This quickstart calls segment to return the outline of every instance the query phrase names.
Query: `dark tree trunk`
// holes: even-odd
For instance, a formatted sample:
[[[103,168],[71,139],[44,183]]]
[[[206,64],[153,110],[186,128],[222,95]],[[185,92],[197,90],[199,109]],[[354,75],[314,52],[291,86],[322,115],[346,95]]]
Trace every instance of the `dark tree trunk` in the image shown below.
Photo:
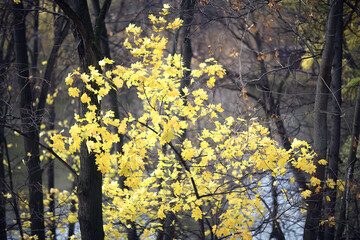
[[[358,146],[359,146],[360,123],[360,86],[359,84],[357,94],[355,112],[353,123],[352,135],[351,140],[351,147],[349,151],[348,164],[346,184],[345,191],[345,199],[344,197],[345,205],[345,215],[346,231],[347,239],[349,239],[348,237],[350,233],[350,231],[349,224],[347,223],[349,219],[349,215],[350,197],[350,186],[353,182],[354,178],[354,174],[355,164],[357,160],[356,155]]]
[[[37,79],[39,76],[38,64],[39,52],[39,30],[38,32],[39,26],[39,0],[33,0],[33,7],[35,8],[33,11],[34,16],[33,17],[33,44],[31,58],[31,73],[33,78]]]
[[[284,234],[280,226],[280,224],[278,220],[278,190],[276,185],[275,184],[275,178],[273,177],[271,177],[271,181],[272,185],[271,189],[272,199],[273,208],[271,212],[272,228],[271,234],[270,235],[270,239],[283,240],[285,240]]]
[[[102,174],[97,169],[94,153],[88,151],[86,145],[86,141],[81,143],[80,152],[80,171],[78,185],[78,195],[79,205],[78,216],[80,225],[81,237],[84,240],[99,240],[104,239],[104,235],[102,213]],[[64,12],[73,22],[76,28],[75,37],[79,42],[78,47],[78,51],[82,72],[88,72],[88,66],[92,65],[98,68],[98,62],[101,57],[99,49],[96,45],[96,41],[93,30],[88,7],[87,1],[85,0],[78,1],[74,3],[76,5],[73,10],[65,1],[56,0],[56,2]],[[91,92],[86,92],[91,99],[91,104],[96,105],[98,110],[97,114],[99,114],[100,109],[100,105],[95,94]],[[87,106],[82,104],[81,114],[84,115],[87,110]],[[87,91],[84,87],[83,91]]]
[[[336,14],[339,7],[339,1],[334,0],[331,4],[327,24],[327,28],[324,48],[320,68],[320,72],[317,80],[315,100],[314,111],[314,149],[317,154],[316,162],[315,163],[317,168],[314,177],[315,177],[322,181],[322,187],[325,176],[325,166],[318,164],[318,161],[327,157],[327,109],[328,95],[329,91],[328,86],[330,86],[331,78],[331,72],[334,54],[334,47],[336,28],[338,16]],[[319,229],[319,221],[321,218],[323,196],[323,192],[315,193],[315,187],[311,187],[312,195],[307,199],[308,206],[308,210],[305,224],[304,235],[304,240],[316,239],[318,237]]]
[[[166,217],[162,223],[163,231],[161,231],[158,233],[157,240],[170,240],[175,239],[175,228],[173,225],[173,221],[177,220],[176,219],[176,215],[172,212],[167,212],[166,215]]]
[[[342,62],[343,56],[342,52],[343,36],[343,1],[339,0],[339,6],[337,15],[339,16],[337,23],[337,27],[335,39],[335,50],[334,63],[333,70],[334,68],[333,77],[331,83],[331,90],[333,95],[332,99],[331,104],[332,109],[330,117],[331,128],[330,137],[328,162],[327,178],[333,179],[336,184],[337,180],[338,170],[338,165],[340,161],[339,157],[340,143],[341,115],[341,101],[342,103],[341,94],[342,68]],[[327,189],[327,193],[326,195],[330,197],[330,201],[325,201],[326,205],[325,215],[325,219],[335,221],[335,214],[336,199],[337,189],[336,188],[332,189]],[[325,234],[324,236],[326,240],[330,240],[334,239],[335,230],[335,222],[333,222],[334,224],[330,224],[330,223],[325,225]]]
[[[29,137],[24,139],[24,148],[27,155],[25,158],[28,172],[29,198],[29,204],[31,227],[31,236],[37,235],[38,239],[42,240],[45,239],[43,211],[44,213],[43,203],[42,180],[42,175],[39,156],[39,147],[37,143],[39,140],[39,132],[37,127],[34,123],[34,120],[37,121],[34,109],[32,105],[33,101],[32,92],[29,79],[29,66],[28,62],[25,17],[22,1],[18,4],[13,3],[14,25],[14,36],[16,59],[16,65],[18,73],[18,81],[21,91],[20,108],[20,112],[22,124],[22,131]]]
[[[6,83],[7,70],[10,63],[10,59],[12,55],[13,45],[9,44],[5,50],[5,42],[1,40],[0,53],[0,97],[1,95],[0,104],[0,239],[6,239],[7,235],[6,229],[7,225],[6,220],[6,206],[7,200],[5,196],[7,190],[7,185],[5,175],[5,168],[6,168],[4,163],[5,159],[6,142],[4,129],[4,125],[6,122],[7,104],[9,100],[7,92],[7,81]],[[7,8],[0,12],[3,13],[2,16],[0,24],[1,25],[5,23],[9,20],[9,14],[4,12],[8,10]],[[8,32],[4,28],[0,36],[4,39],[8,36]]]
[[[80,171],[78,188],[79,206],[79,214],[78,212],[81,234],[81,239],[87,240],[104,239],[103,223],[102,216],[102,174],[97,170],[97,166],[95,161],[95,157],[94,153],[88,155],[86,144],[86,142],[81,143],[80,165]]]
[[[71,240],[73,235],[74,235],[75,231],[75,223],[69,223],[68,232],[68,240]],[[72,199],[71,202],[70,211],[71,213],[75,213],[76,211],[76,203],[74,199]],[[73,182],[72,189],[73,191],[76,185],[75,182]]]
[[[5,153],[4,155],[5,147],[5,142],[4,127],[0,125],[0,177],[0,239],[5,239],[7,238],[7,234],[6,227],[7,229],[6,218],[6,196],[5,198],[6,190],[6,185],[5,172],[4,159]],[[0,118],[1,117],[0,121],[2,122],[3,111],[2,113],[3,109],[1,105],[0,112]]]
[[[336,232],[336,239],[342,239],[345,227],[346,227],[345,233],[348,238],[349,230],[350,232],[348,218],[349,214],[348,209],[349,211],[350,199],[350,186],[353,182],[355,164],[357,160],[356,156],[357,150],[359,144],[360,122],[360,84],[358,87],[353,123],[351,138],[351,142],[348,159],[347,166],[345,189],[343,197],[339,220],[340,224]]]
[[[54,46],[50,55],[47,67],[45,73],[45,77],[46,81],[43,80],[38,105],[36,111],[33,106],[33,99],[31,85],[29,78],[28,60],[26,42],[26,38],[25,15],[22,9],[22,3],[18,4],[14,4],[14,11],[15,29],[14,33],[15,41],[16,63],[19,70],[18,78],[19,84],[22,90],[20,112],[22,120],[22,130],[27,136],[24,140],[25,151],[27,155],[26,159],[27,159],[26,163],[29,174],[29,207],[31,215],[31,235],[37,235],[40,240],[45,238],[44,228],[43,205],[42,180],[42,172],[39,157],[39,147],[37,143],[39,142],[39,127],[41,124],[45,106],[47,94],[49,90],[49,84],[59,48],[66,36],[70,25],[66,24],[60,35],[55,38]],[[36,53],[34,51],[33,61],[37,61]],[[35,50],[37,51],[37,42],[35,39]],[[35,17],[35,22],[37,21]]]
[[[80,152],[80,170],[78,188],[79,209],[78,213],[82,240],[87,240],[104,239],[102,212],[102,175],[97,166],[95,158],[95,153],[89,153],[85,141],[81,143]],[[82,69],[83,73],[88,71],[87,66],[93,65],[97,65],[97,62],[89,63],[93,60],[88,58],[88,49],[84,48],[84,45],[80,44],[79,55],[82,63],[83,63]],[[86,92],[91,99],[91,104],[96,105],[98,110],[97,114],[99,114],[100,109],[100,105],[95,94],[91,92]],[[80,109],[83,117],[87,111],[87,106],[83,103]]]
[[[196,1],[194,0],[182,0],[180,7],[181,7],[180,12],[181,17],[184,22],[183,21],[182,51],[182,57],[184,69],[185,68],[190,70],[185,70],[183,78],[181,80],[181,85],[180,87],[181,93],[183,96],[183,91],[181,90],[185,87],[189,87],[190,83],[191,66],[191,62],[193,55],[191,41],[191,26],[194,16],[194,9]]]

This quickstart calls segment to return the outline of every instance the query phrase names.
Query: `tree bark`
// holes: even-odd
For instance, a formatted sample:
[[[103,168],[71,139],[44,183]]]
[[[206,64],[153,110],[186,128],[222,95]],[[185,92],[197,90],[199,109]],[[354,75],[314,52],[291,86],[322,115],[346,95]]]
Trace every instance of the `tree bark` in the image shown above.
[[[102,176],[101,172],[97,170],[97,165],[95,159],[95,154],[92,152],[89,153],[86,146],[86,141],[83,141],[80,148],[80,171],[78,185],[78,195],[79,205],[78,216],[80,225],[81,237],[84,240],[99,240],[104,239],[104,235],[102,213]],[[76,28],[74,35],[76,40],[79,41],[78,48],[79,60],[80,58],[81,71],[88,72],[88,66],[92,65],[97,68],[99,67],[98,62],[101,58],[99,48],[96,44],[96,41],[90,17],[87,1],[85,0],[81,0],[74,3],[74,10],[67,2],[60,0],[55,0],[64,12],[73,22]],[[87,90],[83,86],[83,92],[86,92],[91,99],[91,104],[97,106],[97,114],[100,114],[100,105],[95,94]],[[87,104],[81,104],[81,112],[83,117],[87,110]]]
[[[33,8],[34,6],[33,15],[34,13],[33,20],[33,43],[31,57],[31,74],[33,78],[37,79],[39,76],[38,62],[39,54],[39,9],[39,0],[33,0]]]
[[[185,87],[189,87],[190,83],[191,66],[191,62],[193,55],[191,41],[191,26],[194,16],[194,8],[196,1],[194,0],[182,0],[181,4],[180,5],[181,9],[180,10],[180,14],[184,22],[183,23],[182,52],[182,56],[183,64],[184,68],[189,70],[185,70],[183,78],[181,80],[181,84],[180,89],[182,96],[183,94],[183,90],[181,90]]]
[[[327,157],[327,107],[329,88],[331,80],[331,72],[334,54],[334,47],[336,28],[338,16],[336,14],[339,7],[339,1],[335,0],[331,2],[327,23],[327,27],[325,39],[325,45],[323,51],[319,75],[317,80],[315,100],[314,111],[314,149],[317,154],[315,165],[316,165],[316,170],[314,177],[318,178],[322,182],[320,186],[324,186],[323,182],[325,177],[325,166],[317,163],[318,161]],[[304,240],[312,240],[317,238],[319,231],[319,221],[321,217],[323,194],[322,188],[319,192],[315,192],[316,187],[311,187],[312,195],[307,199],[308,207],[308,211],[305,224],[304,235]]]
[[[27,155],[25,158],[28,172],[29,198],[29,204],[31,227],[31,236],[37,235],[38,239],[41,240],[45,239],[44,222],[44,216],[42,184],[42,174],[39,156],[39,147],[37,143],[39,140],[39,131],[37,127],[34,123],[34,119],[36,122],[36,112],[33,107],[33,98],[29,78],[29,68],[27,50],[26,30],[25,21],[25,14],[22,2],[18,4],[13,3],[14,25],[14,36],[16,60],[16,65],[18,73],[18,81],[21,91],[20,108],[20,112],[22,124],[22,130],[30,138],[24,138],[24,148]]]
[[[328,161],[327,178],[333,179],[336,184],[337,180],[338,170],[338,165],[340,161],[339,155],[340,145],[341,113],[341,101],[342,103],[341,94],[342,70],[342,62],[343,56],[342,52],[343,36],[343,0],[339,0],[338,6],[339,6],[337,14],[339,16],[337,21],[335,41],[335,46],[334,67],[333,78],[331,82],[331,90],[333,94],[331,105],[332,109],[330,117],[331,129],[330,135],[329,152]],[[325,232],[324,237],[328,240],[334,239],[335,235],[335,212],[337,188],[332,189],[328,188],[325,194],[330,197],[330,201],[325,201],[326,205],[325,210],[325,218],[329,220],[329,223],[325,225]]]
[[[7,199],[5,195],[7,191],[7,185],[5,175],[5,169],[6,167],[4,163],[5,159],[6,142],[4,128],[3,124],[5,124],[6,120],[7,108],[7,104],[10,98],[6,96],[8,96],[7,91],[7,87],[8,83],[6,82],[7,74],[7,70],[10,63],[10,59],[12,55],[13,47],[12,40],[5,50],[5,42],[1,40],[0,53],[0,97],[1,95],[0,104],[0,239],[7,239],[7,233],[6,229],[7,225],[6,218],[6,207]],[[1,14],[0,25],[4,24],[5,22],[9,21],[9,13],[5,14]],[[3,38],[9,34],[7,30],[3,29],[0,36]],[[7,5],[0,13],[4,13],[9,9]]]
[[[72,236],[74,235],[75,231],[75,223],[69,223],[68,228],[68,240],[72,240]],[[72,199],[71,202],[70,209],[70,211],[73,215],[76,211],[76,203],[74,199]],[[76,186],[75,182],[74,181],[72,185],[72,189],[73,191]]]
[[[0,125],[0,178],[0,239],[5,239],[7,238],[7,234],[6,227],[7,229],[6,216],[6,204],[7,200],[5,196],[6,196],[6,186],[5,171],[4,160],[5,142],[4,127]],[[1,117],[0,121],[4,120],[3,119],[3,109],[2,105],[0,109],[1,113]]]
[[[349,233],[349,229],[348,216],[349,216],[348,209],[350,202],[350,186],[353,182],[355,164],[357,160],[356,156],[357,150],[359,144],[360,122],[360,84],[358,88],[355,108],[355,112],[353,122],[351,140],[347,165],[346,177],[345,190],[343,196],[342,203],[339,220],[340,224],[336,232],[336,239],[340,239],[343,237],[345,226],[346,228],[345,233],[347,237]]]
[[[283,232],[280,226],[278,216],[278,191],[277,187],[275,184],[275,177],[271,176],[271,182],[272,186],[271,187],[272,199],[273,209],[271,213],[272,225],[272,230],[270,235],[270,239],[272,240],[276,239],[277,240],[285,240],[285,237]]]

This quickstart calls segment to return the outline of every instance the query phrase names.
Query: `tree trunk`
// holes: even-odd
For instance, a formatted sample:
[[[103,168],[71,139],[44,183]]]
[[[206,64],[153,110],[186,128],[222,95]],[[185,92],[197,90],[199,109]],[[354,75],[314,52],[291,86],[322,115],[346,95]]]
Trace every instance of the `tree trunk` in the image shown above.
[[[95,153],[91,152],[89,153],[86,145],[86,141],[81,143],[80,152],[80,170],[78,188],[79,209],[78,213],[81,233],[81,238],[84,240],[104,239],[102,212],[102,175],[97,166],[95,158]],[[79,49],[81,62],[85,64],[81,68],[83,72],[88,72],[87,66],[93,65],[97,66],[97,62],[89,64],[92,60],[88,58],[86,51],[83,44],[80,44]],[[86,92],[87,94],[91,99],[91,104],[97,106],[97,115],[100,111],[100,105],[95,94],[91,92]],[[81,113],[83,118],[87,110],[87,105],[81,103]],[[82,90],[86,91],[86,89]]]
[[[157,240],[170,240],[175,239],[175,228],[173,225],[173,221],[177,220],[176,219],[176,215],[172,212],[171,211],[166,213],[166,217],[162,223],[163,231],[159,231],[158,235],[157,236]]]
[[[6,204],[7,200],[5,196],[6,196],[6,189],[5,170],[4,161],[5,142],[4,128],[1,124],[0,127],[0,239],[5,239],[7,238],[7,234],[6,227],[7,229],[6,218]],[[1,117],[0,121],[2,122],[3,108],[1,105],[0,111]]]
[[[191,26],[194,16],[194,12],[195,0],[182,0],[180,7],[181,7],[180,11],[181,18],[183,19],[183,23],[182,52],[182,56],[183,64],[184,68],[189,70],[185,70],[183,78],[181,80],[181,84],[180,89],[182,96],[184,92],[181,90],[185,87],[189,87],[190,83],[191,66],[191,62],[193,55],[191,43]]]
[[[327,151],[327,107],[329,88],[331,80],[331,72],[334,54],[334,47],[336,28],[338,16],[336,14],[339,7],[339,1],[335,0],[331,4],[327,22],[327,27],[325,39],[325,44],[322,56],[319,75],[317,80],[315,100],[314,111],[314,149],[317,154],[315,165],[316,165],[316,172],[314,176],[322,182],[320,187],[323,187],[323,183],[325,176],[325,166],[318,164],[318,161],[322,159],[326,159]],[[305,224],[304,235],[304,240],[316,239],[319,232],[319,221],[321,217],[323,194],[323,189],[316,193],[315,192],[316,187],[311,187],[312,195],[307,199],[308,207],[308,211]]]
[[[271,213],[272,227],[272,231],[270,235],[270,239],[283,240],[285,240],[284,234],[280,226],[278,219],[278,190],[276,185],[275,184],[275,177],[271,176],[271,182],[272,186],[271,187],[272,199],[273,209]]]
[[[104,239],[104,235],[102,213],[102,176],[101,172],[97,170],[97,165],[95,159],[95,154],[92,152],[89,153],[86,146],[86,141],[83,141],[80,148],[80,169],[78,185],[78,196],[79,204],[78,216],[80,225],[81,237],[84,240],[99,240]],[[65,1],[59,0],[55,0],[64,12],[73,22],[76,28],[74,35],[79,44],[77,45],[81,68],[81,71],[88,72],[88,66],[92,65],[98,68],[98,62],[101,57],[99,49],[96,45],[96,41],[93,30],[88,7],[87,1],[85,0],[78,1],[74,3],[75,6],[73,10]],[[91,99],[91,104],[96,105],[97,107],[97,115],[100,111],[100,105],[95,94],[91,92],[86,92]],[[87,104],[81,104],[81,113],[83,117],[87,109]],[[84,86],[82,91],[88,91]]]
[[[32,35],[33,40],[33,44],[31,58],[31,74],[34,79],[38,79],[39,75],[38,63],[39,53],[39,9],[39,0],[33,0],[34,14],[33,19],[33,37]]]
[[[359,145],[360,122],[360,84],[358,87],[357,97],[356,101],[355,114],[353,124],[351,143],[351,147],[349,152],[348,163],[347,176],[345,188],[345,197],[343,200],[345,203],[345,213],[346,235],[346,239],[349,239],[350,229],[348,221],[349,221],[349,210],[348,212],[350,205],[350,186],[353,182],[355,165],[357,159],[356,157],[357,149]]]
[[[8,83],[6,82],[7,78],[7,70],[10,63],[10,59],[12,55],[13,47],[13,41],[10,41],[9,45],[5,47],[5,44],[2,40],[0,48],[0,97],[1,95],[0,104],[0,239],[7,239],[7,233],[6,229],[7,225],[6,220],[6,207],[7,199],[5,195],[8,190],[5,175],[5,151],[7,147],[6,142],[4,129],[4,125],[2,125],[6,123],[6,117],[9,99],[7,92],[7,87]],[[0,20],[0,25],[4,24],[5,22],[9,21],[9,14],[4,14]],[[7,30],[3,29],[0,36],[3,37],[9,34]],[[6,11],[10,8],[7,8],[2,11]],[[7,49],[4,48],[7,47]]]
[[[29,198],[29,204],[31,227],[31,236],[37,235],[38,239],[41,240],[45,239],[44,224],[44,216],[42,184],[42,178],[39,155],[39,147],[37,143],[39,140],[39,131],[33,121],[37,121],[34,109],[32,105],[33,101],[32,92],[29,79],[29,66],[28,62],[25,17],[22,1],[18,4],[13,3],[14,25],[14,36],[16,60],[16,65],[18,73],[18,81],[21,91],[20,108],[20,112],[22,124],[22,130],[29,138],[24,138],[24,148],[27,155],[25,158],[28,172]]]
[[[346,226],[345,234],[348,238],[349,231],[348,214],[348,209],[350,202],[350,186],[353,182],[353,177],[355,165],[357,159],[356,157],[357,149],[359,144],[360,122],[360,84],[358,87],[353,124],[352,130],[351,141],[347,165],[346,179],[344,195],[343,196],[342,203],[339,220],[340,223],[336,233],[336,239],[340,239],[343,235],[345,227]]]
[[[80,171],[78,188],[79,206],[79,219],[81,234],[81,239],[87,240],[104,239],[103,223],[102,214],[102,174],[97,170],[97,166],[95,161],[95,157],[94,153],[87,153],[86,141],[81,144],[80,163]]]
[[[331,103],[332,109],[330,119],[331,126],[328,161],[327,178],[332,179],[337,183],[338,165],[340,161],[339,157],[340,143],[341,115],[341,101],[342,103],[341,94],[342,68],[342,61],[343,57],[342,55],[343,33],[343,1],[339,0],[339,6],[337,15],[339,16],[337,23],[337,27],[335,39],[335,44],[334,69],[333,78],[331,82],[331,89],[333,96]],[[330,240],[334,239],[335,229],[335,212],[337,188],[332,189],[328,188],[326,195],[330,197],[330,201],[325,201],[326,205],[325,209],[325,218],[329,220],[329,223],[325,225],[325,239]]]
[[[69,223],[68,232],[68,240],[72,240],[72,236],[74,235],[75,231],[75,223]],[[72,214],[76,212],[76,203],[74,199],[72,199],[71,202],[70,211]],[[72,189],[73,191],[76,185],[75,182],[73,182]]]

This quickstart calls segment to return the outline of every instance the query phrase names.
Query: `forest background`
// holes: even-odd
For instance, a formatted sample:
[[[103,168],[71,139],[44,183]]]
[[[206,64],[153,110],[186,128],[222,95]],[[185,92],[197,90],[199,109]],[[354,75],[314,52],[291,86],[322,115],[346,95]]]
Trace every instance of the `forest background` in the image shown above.
[[[0,239],[291,239],[360,239],[358,143],[360,118],[359,38],[360,34],[359,2],[355,0],[320,0],[249,1],[233,0],[129,1],[3,0],[0,7]]]

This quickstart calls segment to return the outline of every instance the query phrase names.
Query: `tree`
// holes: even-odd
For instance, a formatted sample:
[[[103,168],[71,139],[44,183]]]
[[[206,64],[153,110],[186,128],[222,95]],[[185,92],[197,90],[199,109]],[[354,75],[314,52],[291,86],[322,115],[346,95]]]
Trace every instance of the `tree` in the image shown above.
[[[3,125],[5,121],[5,117],[7,110],[7,104],[9,100],[8,89],[6,82],[7,69],[12,60],[13,46],[13,41],[6,42],[6,37],[7,39],[9,29],[4,27],[1,30],[1,35],[0,35],[2,39],[0,47],[0,94],[2,97],[0,100],[0,139],[0,203],[0,238],[5,240],[7,235],[6,226],[6,209],[7,197],[6,199],[7,185],[6,177],[5,173],[6,167],[4,163],[6,158],[6,148],[5,129]],[[5,23],[5,22],[9,21],[9,13],[2,10],[0,22],[3,27]],[[5,4],[3,4],[1,9],[5,9],[7,8]]]
[[[355,112],[353,124],[352,129],[351,142],[351,146],[349,151],[348,160],[348,166],[346,170],[346,175],[347,173],[346,179],[344,196],[342,201],[342,205],[340,215],[340,220],[344,220],[346,224],[341,224],[338,229],[336,236],[338,238],[342,237],[344,229],[346,228],[345,235],[348,239],[350,235],[349,222],[349,213],[348,209],[350,205],[350,185],[352,181],[353,183],[354,177],[354,167],[357,159],[356,158],[357,149],[359,145],[359,140],[360,129],[359,125],[360,115],[360,86],[358,89],[356,100]],[[355,237],[358,235],[354,233]]]
[[[43,202],[42,179],[39,155],[39,147],[37,143],[39,140],[39,124],[34,124],[34,122],[38,123],[41,122],[41,116],[37,116],[37,112],[33,105],[34,100],[29,77],[29,66],[28,62],[25,18],[26,15],[23,9],[23,3],[13,3],[14,27],[14,41],[16,60],[16,64],[18,71],[18,82],[22,90],[21,94],[20,111],[22,126],[26,135],[24,138],[24,148],[27,155],[26,158],[26,165],[28,170],[29,180],[29,208],[31,216],[31,235],[37,235],[40,240],[45,239],[44,224],[44,211]]]
[[[129,68],[118,66],[103,73],[91,66],[89,75],[76,72],[65,81],[70,85],[69,95],[80,99],[88,107],[83,117],[76,117],[77,121],[69,130],[70,135],[68,139],[60,134],[53,137],[53,147],[63,151],[66,144],[69,153],[79,152],[85,141],[89,151],[93,152],[97,167],[105,177],[103,189],[108,199],[103,211],[107,221],[104,227],[108,237],[120,237],[121,230],[113,227],[116,222],[136,221],[145,236],[156,231],[156,224],[146,223],[146,219],[157,221],[166,218],[166,212],[172,212],[178,217],[184,217],[190,221],[200,221],[204,223],[191,230],[196,237],[203,238],[207,235],[214,237],[226,237],[233,233],[246,239],[250,237],[250,229],[256,218],[251,217],[251,212],[261,214],[264,210],[258,186],[262,187],[262,183],[257,181],[248,181],[247,171],[251,171],[251,178],[261,180],[261,172],[268,170],[275,176],[282,176],[286,171],[284,167],[291,157],[290,151],[300,156],[299,160],[292,159],[294,166],[312,174],[314,170],[311,160],[313,156],[305,142],[297,141],[289,152],[276,147],[276,142],[267,137],[268,131],[256,123],[251,123],[230,117],[222,124],[217,115],[222,111],[221,105],[206,104],[207,92],[203,89],[182,88],[188,101],[183,100],[179,87],[185,70],[179,54],[163,56],[167,40],[159,35],[149,37],[140,37],[142,29],[131,24],[127,29],[130,38],[124,43],[139,60]],[[84,91],[80,96],[80,91],[76,86],[80,80],[86,88],[102,98],[108,94],[113,83],[118,89],[124,86],[137,88],[139,97],[143,100],[144,112],[137,117],[130,113],[122,120],[115,119],[112,110],[96,114],[97,109],[88,94]],[[192,77],[199,77],[204,73],[208,75],[207,85],[210,89],[214,86],[215,76],[224,77],[225,71],[211,58],[205,63],[201,64],[202,68],[192,70]],[[199,134],[198,140],[187,137],[178,146],[176,136],[181,136],[185,130],[191,129],[189,125],[207,118],[211,121],[210,129],[204,128]],[[115,126],[118,132],[129,135],[129,139],[123,146],[123,153],[111,153],[111,147],[120,140],[117,134],[108,131],[110,126]],[[151,15],[150,19],[155,25],[155,29],[168,28],[179,28],[181,19],[168,23],[161,17]],[[114,167],[120,176],[126,176],[125,184],[129,189],[121,189],[112,174]],[[98,63],[103,69],[114,62],[106,58]],[[159,181],[162,187],[159,192],[151,191],[157,187]],[[165,154],[161,149],[166,146],[170,149]],[[166,15],[168,10],[164,8],[161,14]],[[299,148],[304,149],[299,152],[294,150]],[[218,212],[209,210],[219,208]],[[181,120],[177,115],[189,121]],[[209,220],[205,221],[205,216],[209,216]],[[307,191],[302,196],[307,197]]]
[[[314,149],[317,154],[317,162],[323,159],[327,159],[327,109],[328,95],[329,91],[328,86],[330,86],[331,78],[331,72],[334,54],[334,46],[337,22],[339,17],[337,12],[341,3],[340,1],[331,1],[327,24],[326,39],[321,62],[319,76],[317,81],[314,111]],[[322,190],[318,191],[317,186],[312,188],[312,192],[314,193],[309,200],[308,203],[309,204],[307,217],[305,225],[304,235],[304,239],[316,239],[319,232],[318,228],[319,224],[319,216],[321,216],[322,203],[323,199]],[[318,179],[323,183],[325,179],[325,166],[317,163],[317,168],[315,176]]]
[[[83,239],[104,239],[102,212],[102,174],[97,168],[95,161],[95,153],[88,150],[86,141],[81,144],[80,159],[80,170],[78,182],[79,214],[80,227]],[[78,52],[82,71],[87,72],[90,65],[98,66],[97,62],[100,58],[101,54],[99,46],[99,38],[101,35],[101,20],[96,27],[100,29],[98,31],[98,36],[94,36],[94,31],[92,27],[87,1],[83,0],[75,3],[74,9],[65,1],[56,0],[56,2],[64,12],[73,22],[76,27],[75,37],[80,43],[78,46]],[[100,114],[100,104],[96,95],[88,90],[84,87],[82,91],[89,96],[93,105],[96,106],[96,115]],[[99,18],[104,18],[109,5],[110,1],[105,1],[104,6],[100,12]],[[87,106],[82,103],[81,116],[85,116]]]
[[[60,47],[66,36],[69,28],[69,24],[59,27],[59,35],[55,40],[54,45],[48,60],[48,64],[45,72],[44,81],[42,81],[39,95],[37,100],[37,94],[32,87],[33,82],[30,78],[29,73],[29,67],[27,51],[26,25],[25,22],[26,13],[23,7],[23,2],[18,3],[13,3],[14,27],[14,42],[16,57],[16,65],[18,69],[18,81],[21,88],[20,114],[21,118],[24,140],[24,148],[26,155],[26,162],[29,178],[29,207],[31,218],[31,235],[35,235],[40,239],[45,239],[44,224],[44,212],[42,184],[42,170],[40,164],[39,138],[40,128],[45,111],[46,102],[49,90],[49,86],[51,82],[51,77]],[[38,17],[37,13],[38,9],[35,9],[35,31],[34,50],[32,58],[32,65],[35,69],[38,59],[38,42],[37,38],[38,22]],[[35,80],[38,79],[33,76]]]
[[[329,160],[327,174],[327,179],[332,179],[335,183],[338,178],[338,168],[340,161],[339,153],[340,151],[340,141],[341,137],[340,133],[341,127],[341,103],[342,101],[341,96],[342,74],[342,67],[343,53],[342,49],[343,41],[343,2],[339,1],[337,13],[338,17],[334,47],[335,48],[333,69],[334,73],[331,82],[331,90],[334,94],[331,103],[331,110],[332,114],[330,117],[331,127],[328,160]],[[326,201],[325,218],[329,219],[329,223],[325,227],[325,233],[324,235],[325,239],[334,239],[335,233],[335,223],[331,220],[335,219],[336,205],[336,198],[337,192],[335,188],[334,189],[328,188],[326,194],[326,195],[330,197],[330,201]]]

